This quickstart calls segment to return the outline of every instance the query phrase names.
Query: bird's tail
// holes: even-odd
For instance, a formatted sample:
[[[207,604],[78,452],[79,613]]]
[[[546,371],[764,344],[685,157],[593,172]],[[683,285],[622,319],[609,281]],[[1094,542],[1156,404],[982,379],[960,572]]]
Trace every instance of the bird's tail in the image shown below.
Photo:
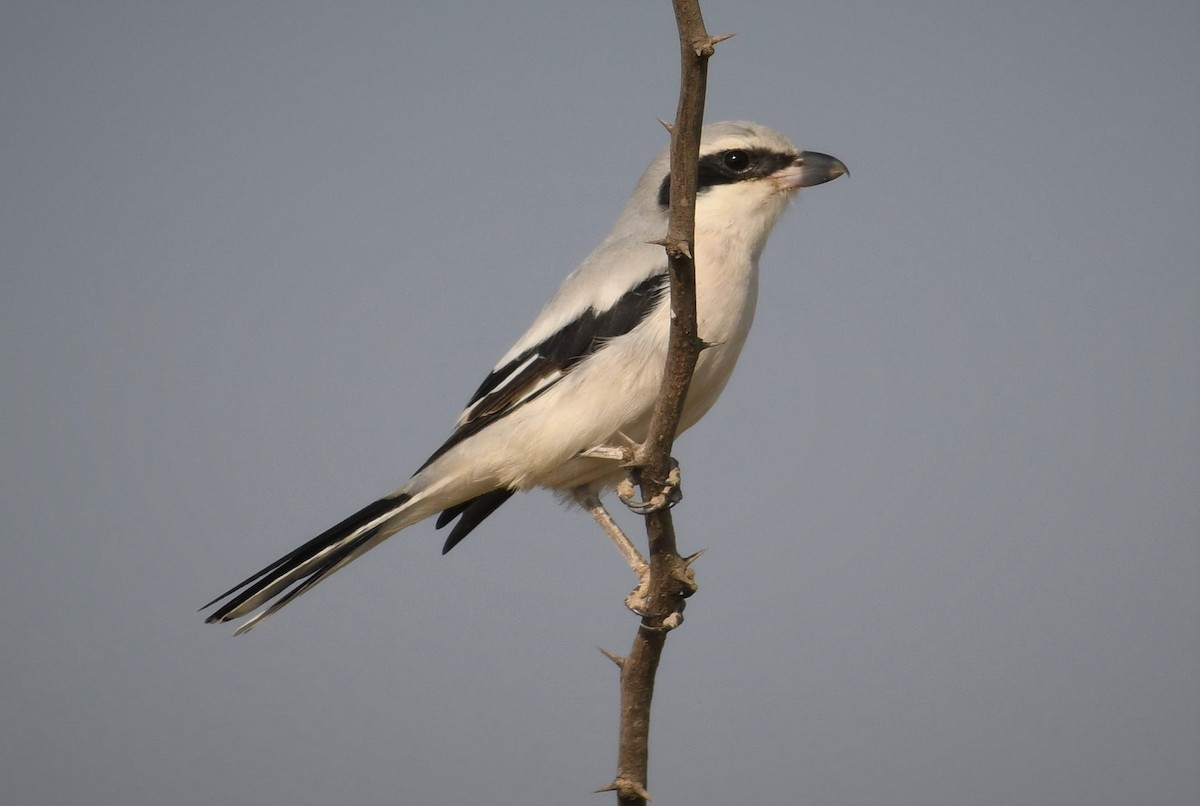
[[[240,618],[269,602],[270,604],[239,627],[235,634],[246,632],[330,575],[398,531],[438,511],[425,495],[415,492],[406,484],[400,490],[369,505],[259,571],[200,608],[204,610],[224,600],[229,599],[205,619],[207,623],[225,622]]]

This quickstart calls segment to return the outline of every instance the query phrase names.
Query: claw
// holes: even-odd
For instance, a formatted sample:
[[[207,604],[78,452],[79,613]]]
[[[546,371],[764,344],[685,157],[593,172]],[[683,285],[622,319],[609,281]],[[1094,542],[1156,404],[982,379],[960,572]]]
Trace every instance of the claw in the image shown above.
[[[640,577],[638,586],[626,597],[625,602],[626,607],[637,616],[644,617],[649,616],[652,612],[652,598],[650,594],[650,581],[649,568],[645,574]]]
[[[634,484],[631,478],[624,479],[617,485],[617,494],[619,499],[631,510],[637,514],[644,515],[664,509],[671,508],[682,500],[681,479],[681,474],[678,462],[672,457],[670,461],[670,467],[667,480],[662,492],[645,501],[636,498]]]

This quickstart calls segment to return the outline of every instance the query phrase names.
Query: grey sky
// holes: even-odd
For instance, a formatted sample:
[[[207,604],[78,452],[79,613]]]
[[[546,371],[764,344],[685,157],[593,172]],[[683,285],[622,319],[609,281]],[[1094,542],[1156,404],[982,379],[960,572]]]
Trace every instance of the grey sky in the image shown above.
[[[667,3],[5,3],[0,6],[0,236],[0,533],[1,537],[0,791],[10,804],[593,804],[614,770],[617,695],[614,669],[594,648],[627,649],[636,622],[621,606],[633,578],[595,527],[542,492],[516,498],[446,558],[430,523],[407,531],[243,639],[201,623],[196,606],[406,478],[446,434],[463,402],[565,274],[607,229],[664,136],[653,118],[673,115],[677,86],[675,34]],[[752,118],[848,163],[853,177],[805,192],[768,244],[756,330],[722,403],[678,445],[686,497],[676,514],[684,548],[707,548],[687,623],[669,642],[655,710],[650,787],[657,804],[1179,804],[1200,802],[1200,175],[1200,7],[1193,2],[707,3],[709,30],[738,32],[711,63],[708,119]]]

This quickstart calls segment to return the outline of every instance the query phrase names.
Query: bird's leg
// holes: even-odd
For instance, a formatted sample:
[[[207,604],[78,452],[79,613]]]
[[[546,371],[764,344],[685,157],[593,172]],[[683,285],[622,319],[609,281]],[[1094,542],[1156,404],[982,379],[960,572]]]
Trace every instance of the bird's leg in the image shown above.
[[[618,549],[639,580],[638,585],[625,600],[626,606],[637,615],[644,615],[649,612],[649,592],[650,570],[649,564],[638,549],[618,525],[607,510],[596,493],[581,487],[573,493],[575,499],[593,518]]]
[[[635,488],[633,478],[627,477],[619,483],[616,489],[619,499],[629,508],[637,514],[643,515],[666,508],[670,508],[682,500],[681,479],[681,472],[678,462],[672,457],[668,457],[670,467],[664,491],[647,501],[638,500],[635,496]]]

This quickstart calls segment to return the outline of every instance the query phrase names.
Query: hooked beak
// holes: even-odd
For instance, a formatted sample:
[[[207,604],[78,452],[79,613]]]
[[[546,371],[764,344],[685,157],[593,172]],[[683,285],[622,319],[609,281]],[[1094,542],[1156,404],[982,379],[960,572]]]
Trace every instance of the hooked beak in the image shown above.
[[[792,165],[776,173],[775,176],[785,189],[793,189],[811,187],[828,182],[844,174],[849,174],[848,168],[837,158],[819,152],[805,151],[800,153]]]

